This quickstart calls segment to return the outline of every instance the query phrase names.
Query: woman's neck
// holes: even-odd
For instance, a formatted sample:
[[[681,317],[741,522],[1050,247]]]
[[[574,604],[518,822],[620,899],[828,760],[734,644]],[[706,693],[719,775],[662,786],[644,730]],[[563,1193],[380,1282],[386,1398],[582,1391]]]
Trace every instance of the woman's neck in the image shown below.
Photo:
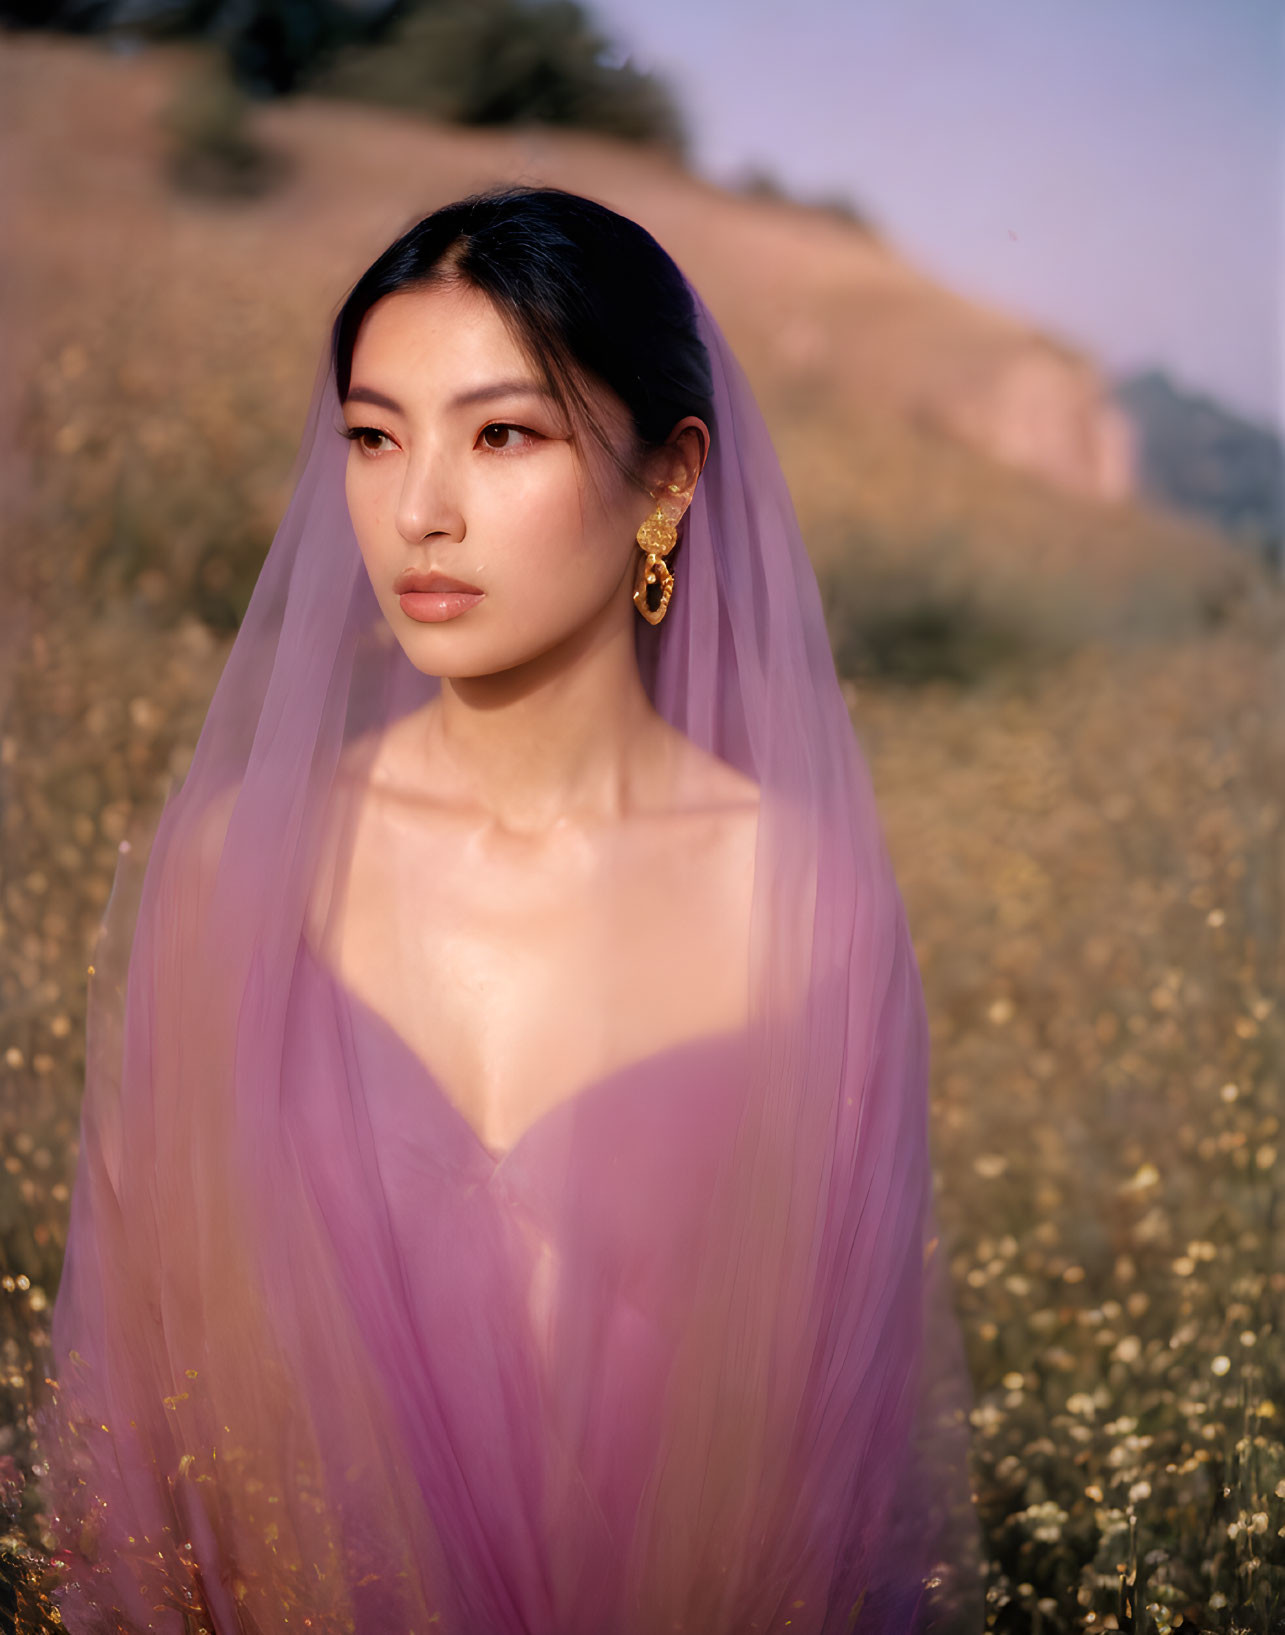
[[[656,806],[672,769],[673,733],[650,702],[638,671],[632,629],[626,626],[573,655],[556,648],[526,663],[486,677],[442,678],[440,693],[426,712],[418,741],[432,766],[435,796],[474,809],[507,832],[534,838],[560,827],[611,823],[637,810]]]

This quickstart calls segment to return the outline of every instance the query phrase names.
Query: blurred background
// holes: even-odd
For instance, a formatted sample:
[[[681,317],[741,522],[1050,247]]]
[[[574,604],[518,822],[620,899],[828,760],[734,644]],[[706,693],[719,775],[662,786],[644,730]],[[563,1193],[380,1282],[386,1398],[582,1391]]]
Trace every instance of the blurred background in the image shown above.
[[[0,407],[0,1311],[0,1628],[52,1629],[33,1407],[42,1398],[76,1149],[87,954],[111,889],[120,841],[145,829],[188,759],[280,513],[327,324],[347,286],[391,238],[435,206],[498,179],[550,182],[598,197],[648,226],[702,291],[750,373],[776,440],[824,594],[836,661],[873,776],[928,991],[933,1029],[933,1130],[940,1212],[974,1379],[974,1472],[986,1543],[988,1626],[998,1631],[1285,1631],[1285,1151],[1285,569],[1282,431],[1285,10],[1278,1],[834,0],[647,0],[0,0],[3,385]]]

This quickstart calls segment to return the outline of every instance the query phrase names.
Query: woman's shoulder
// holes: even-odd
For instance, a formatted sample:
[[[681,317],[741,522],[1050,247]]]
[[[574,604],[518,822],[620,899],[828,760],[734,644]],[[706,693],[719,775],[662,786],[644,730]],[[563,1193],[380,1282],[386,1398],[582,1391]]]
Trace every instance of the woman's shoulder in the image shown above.
[[[680,803],[682,809],[713,813],[735,825],[757,818],[762,791],[757,781],[717,754],[703,748],[675,728],[667,728],[671,751],[678,766],[677,786],[683,791]]]

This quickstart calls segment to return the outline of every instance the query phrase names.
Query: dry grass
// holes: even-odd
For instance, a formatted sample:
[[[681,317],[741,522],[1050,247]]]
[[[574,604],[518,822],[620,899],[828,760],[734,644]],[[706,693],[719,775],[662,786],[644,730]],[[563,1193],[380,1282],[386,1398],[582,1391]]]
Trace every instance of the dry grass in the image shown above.
[[[854,720],[870,755],[926,981],[934,1027],[934,1118],[944,1218],[977,1390],[974,1457],[990,1552],[991,1628],[1016,1631],[1127,1628],[1274,1631],[1285,1627],[1285,1355],[1279,1330],[1285,1279],[1281,1128],[1285,969],[1285,652],[1278,615],[1273,627],[1236,629],[1132,651],[1086,649],[1024,686],[857,691]]]

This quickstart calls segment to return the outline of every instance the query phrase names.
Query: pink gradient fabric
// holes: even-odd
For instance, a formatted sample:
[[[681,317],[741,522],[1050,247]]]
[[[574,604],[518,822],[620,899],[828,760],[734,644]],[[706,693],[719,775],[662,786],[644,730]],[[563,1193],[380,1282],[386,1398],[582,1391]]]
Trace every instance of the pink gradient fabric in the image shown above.
[[[66,1571],[60,1605],[71,1633],[349,1631],[361,1635],[836,1635],[982,1629],[977,1533],[967,1467],[969,1384],[935,1223],[928,1115],[929,1034],[919,971],[863,756],[835,672],[817,585],[781,469],[753,393],[711,312],[692,290],[716,385],[712,451],[671,557],[677,585],[663,624],[637,623],[639,663],[653,703],[672,724],[760,784],[748,1027],[672,1045],[600,1078],[538,1120],[507,1153],[491,1153],[406,1041],[338,979],[304,933],[324,836],[346,799],[337,761],[440,687],[411,666],[383,620],[361,561],[343,494],[347,447],[327,347],[319,367],[288,504],[210,708],[189,772],[169,796],[149,844],[123,854],[93,963],[82,1131],[64,1270],[52,1317],[56,1386],[39,1418],[48,1497]]]

